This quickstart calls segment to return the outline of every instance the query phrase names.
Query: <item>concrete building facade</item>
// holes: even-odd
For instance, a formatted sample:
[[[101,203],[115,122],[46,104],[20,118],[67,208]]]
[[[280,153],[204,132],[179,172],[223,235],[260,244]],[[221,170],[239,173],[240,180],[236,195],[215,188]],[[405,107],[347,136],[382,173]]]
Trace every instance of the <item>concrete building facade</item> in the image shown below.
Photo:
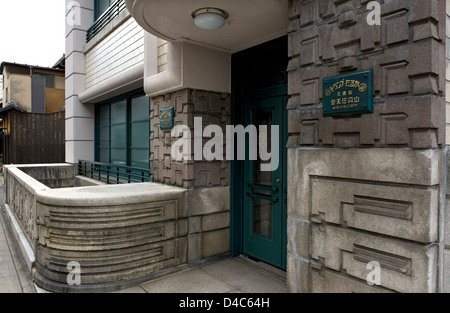
[[[132,281],[159,271],[219,255],[248,255],[286,271],[288,290],[294,292],[450,292],[449,229],[447,194],[447,153],[449,121],[447,98],[449,52],[447,23],[450,17],[450,2],[445,0],[339,1],[286,0],[186,1],[130,0],[111,2],[81,0],[67,1],[66,62],[66,162],[73,165],[83,160],[149,168],[153,187],[97,187],[120,201],[106,200],[112,207],[100,207],[104,221],[120,215],[119,205],[132,207],[139,201],[159,202],[167,216],[158,215],[152,227],[142,226],[138,234],[151,246],[161,242],[161,254],[155,254],[152,264],[134,268],[121,262],[116,276],[111,264],[102,268],[104,275],[90,274],[88,284],[97,285]],[[36,206],[37,226],[30,226],[29,236],[37,241],[39,282],[52,289],[51,279],[62,283],[62,270],[54,266],[67,256],[57,250],[67,244],[72,224],[64,224],[68,230],[60,247],[56,230],[63,205],[56,191],[39,192]],[[365,113],[328,116],[325,111],[326,78],[368,71],[373,71],[372,90],[373,110]],[[207,126],[216,125],[229,141],[228,125],[279,126],[266,135],[257,134],[258,145],[279,152],[278,166],[272,171],[260,171],[262,161],[228,155],[224,143],[212,141]],[[95,236],[105,241],[90,252],[88,246],[70,245],[72,256],[98,257],[97,251],[113,246],[110,251],[118,260],[129,255],[139,261],[136,238],[122,244],[96,230],[78,231],[77,236]],[[194,16],[205,7],[226,19],[224,25],[216,30],[205,31],[194,24]],[[179,144],[180,133],[173,135],[174,126],[184,126],[193,136],[184,141],[192,150],[183,150],[183,160],[173,158],[173,147]],[[195,145],[208,146],[214,144],[215,159],[195,155]],[[73,191],[70,207],[84,206],[81,191]],[[14,184],[27,180],[13,168],[10,180]],[[102,28],[91,27],[106,16],[110,21]],[[167,112],[171,112],[173,127],[163,127],[167,121]],[[127,220],[121,227],[140,227]],[[147,237],[158,230],[161,237]],[[110,208],[113,215],[104,215]],[[56,253],[60,259],[51,260]]]

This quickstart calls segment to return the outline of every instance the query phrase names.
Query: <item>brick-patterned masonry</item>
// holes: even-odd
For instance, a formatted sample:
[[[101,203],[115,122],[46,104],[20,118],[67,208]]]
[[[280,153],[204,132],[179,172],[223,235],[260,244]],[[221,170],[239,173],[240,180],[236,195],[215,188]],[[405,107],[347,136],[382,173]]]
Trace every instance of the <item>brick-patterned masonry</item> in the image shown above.
[[[445,145],[445,101],[443,97],[445,86],[445,65],[441,62],[445,54],[445,1],[437,0],[425,1],[413,0],[380,1],[382,22],[380,26],[370,26],[367,22],[368,9],[366,0],[342,1],[331,1],[291,0],[289,12],[289,56],[291,60],[288,68],[290,101],[288,106],[289,116],[290,147],[305,146],[328,147],[394,147],[435,148]],[[342,118],[324,118],[322,112],[322,78],[365,69],[374,69],[375,76],[374,87],[374,96],[375,110],[374,114]]]
[[[160,129],[160,122],[159,113],[160,109],[174,107],[175,111],[175,125],[187,125],[191,130],[192,135],[194,135],[194,117],[202,118],[203,128],[209,125],[220,125],[225,136],[226,125],[230,125],[230,95],[228,94],[189,89],[186,89],[159,97],[152,98],[152,109],[150,121],[151,125],[151,170],[154,181],[177,186],[189,189],[203,187],[220,187],[229,185],[230,169],[229,163],[224,156],[224,161],[216,161],[210,162],[206,160],[200,161],[195,161],[192,155],[192,161],[177,162],[172,159],[171,152],[172,146],[179,138],[171,138],[171,130],[165,131]],[[192,140],[192,147],[194,147],[194,137]],[[203,141],[207,142],[209,138],[204,138]]]
[[[370,26],[367,22],[369,11],[365,0],[314,1],[306,0],[291,0],[289,11],[289,84],[288,124],[290,136],[288,154],[288,289],[293,292],[436,292],[449,289],[448,257],[440,230],[449,228],[442,199],[445,168],[445,40],[446,2],[442,0],[399,0],[381,1],[381,26]],[[348,117],[323,117],[322,104],[322,79],[326,77],[370,69],[374,69],[374,113]],[[380,272],[378,286],[371,286],[368,282],[371,261],[379,265]]]

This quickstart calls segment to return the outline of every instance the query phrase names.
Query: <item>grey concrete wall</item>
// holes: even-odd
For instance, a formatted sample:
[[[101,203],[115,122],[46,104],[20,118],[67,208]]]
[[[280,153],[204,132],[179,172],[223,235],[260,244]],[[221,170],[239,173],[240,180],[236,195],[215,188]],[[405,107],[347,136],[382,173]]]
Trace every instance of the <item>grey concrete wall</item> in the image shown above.
[[[230,94],[199,90],[184,89],[162,96],[158,96],[151,99],[152,112],[150,117],[151,137],[151,154],[150,162],[153,181],[177,186],[189,189],[194,188],[204,188],[228,186],[230,178],[230,165],[225,156],[226,150],[225,147],[223,161],[194,160],[194,117],[202,118],[202,130],[209,125],[218,125],[223,128],[224,140],[226,136],[225,127],[230,124]],[[180,138],[171,138],[171,130],[160,130],[160,109],[174,107],[175,115],[175,125],[185,125],[191,129],[192,140],[191,151],[191,161],[178,162],[173,160],[171,156],[172,145]],[[209,139],[203,137],[204,143]]]
[[[189,190],[189,210],[190,214],[188,242],[189,242],[188,251],[188,260],[193,261],[210,257],[222,254],[229,253],[230,249],[230,191],[229,187],[220,187],[216,188],[208,188]]]
[[[33,165],[8,165],[4,166],[5,170],[5,203],[7,203],[17,218],[32,248],[38,236],[37,232],[36,217],[36,194],[40,191],[49,190],[52,188],[72,187],[74,183],[74,166],[69,164],[37,164]]]
[[[113,290],[130,281],[142,278],[159,271],[186,263],[188,211],[186,190],[149,183],[145,184],[113,185],[50,190],[37,195],[36,215],[39,235],[36,250],[36,267],[35,278],[39,286],[55,291],[98,291]],[[78,261],[82,270],[81,286],[71,288],[67,283],[67,264],[73,261]]]
[[[450,291],[450,166],[450,156],[449,149],[447,146],[446,155],[446,172],[445,170],[446,177],[446,181],[445,196],[443,200],[443,204],[441,214],[441,221],[440,225],[441,237],[441,251],[440,249],[441,257],[440,261],[442,265],[443,263],[442,269],[441,284],[441,288],[442,292],[449,293]]]
[[[50,188],[66,188],[74,186],[74,173],[75,169],[74,165],[68,164],[44,164],[42,165],[33,165],[19,166],[20,170],[38,181],[42,183]]]
[[[442,173],[436,170],[444,166],[445,161],[441,150],[383,149],[289,149],[288,252],[288,280],[289,290],[295,292],[363,292],[367,291],[424,292],[438,292],[439,215],[440,189]],[[370,271],[367,267],[373,260],[381,265],[380,286],[370,287],[367,281]]]
[[[368,25],[368,1],[290,1],[289,52],[291,59],[289,65],[289,156],[288,284],[291,292],[437,292],[445,290],[443,282],[443,240],[441,230],[445,223],[443,198],[445,165],[444,149],[445,145],[445,54],[446,1],[394,0],[381,2],[381,25]],[[374,113],[344,117],[324,117],[322,103],[322,78],[367,69],[374,69]],[[367,266],[374,260],[381,266],[379,286],[370,286],[366,279],[372,271]]]
[[[13,212],[35,253],[35,260],[33,273],[35,281],[40,287],[57,292],[72,292],[111,291],[134,285],[164,270],[174,269],[183,265],[219,255],[228,254],[230,249],[229,242],[229,187],[221,187],[190,190],[153,183],[114,185],[99,184],[76,177],[76,185],[85,184],[90,186],[74,188],[61,188],[61,183],[54,183],[58,188],[51,189],[36,179],[56,182],[59,174],[63,180],[71,173],[74,182],[73,165],[36,165],[24,166],[6,166],[6,195],[5,202]],[[79,262],[82,270],[80,287],[67,285],[68,264],[73,261]]]
[[[13,166],[5,166],[5,203],[8,204],[20,224],[29,243],[34,248],[34,244],[38,236],[36,221],[36,193],[40,190],[46,190],[50,188],[48,187],[29,176],[19,169]]]

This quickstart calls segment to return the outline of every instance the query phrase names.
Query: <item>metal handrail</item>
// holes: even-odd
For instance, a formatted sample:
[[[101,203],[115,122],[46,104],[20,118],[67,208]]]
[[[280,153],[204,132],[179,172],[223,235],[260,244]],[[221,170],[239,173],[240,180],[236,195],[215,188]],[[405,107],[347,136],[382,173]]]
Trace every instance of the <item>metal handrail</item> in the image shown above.
[[[126,6],[125,0],[118,0],[112,4],[96,21],[87,31],[86,36],[86,42],[88,42],[103,29],[106,25],[123,11],[125,10]]]
[[[95,162],[83,160],[79,160],[78,165],[78,175],[94,179],[105,182],[109,184],[118,184],[133,183],[150,182],[150,170],[141,168],[105,163],[99,162]]]

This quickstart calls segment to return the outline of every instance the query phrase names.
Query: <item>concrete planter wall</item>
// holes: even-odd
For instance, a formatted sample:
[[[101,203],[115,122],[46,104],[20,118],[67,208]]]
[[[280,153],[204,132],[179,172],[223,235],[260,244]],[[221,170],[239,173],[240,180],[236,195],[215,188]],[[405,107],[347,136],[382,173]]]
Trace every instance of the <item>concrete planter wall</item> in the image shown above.
[[[10,207],[22,227],[35,254],[35,262],[32,266],[34,280],[39,286],[51,291],[60,292],[82,292],[118,290],[138,283],[163,270],[171,269],[206,258],[229,252],[229,191],[227,187],[214,189],[189,191],[181,188],[152,183],[120,185],[110,185],[52,189],[26,174],[23,170],[33,173],[37,177],[48,177],[49,173],[68,173],[74,166],[68,165],[41,167],[6,167],[6,205]],[[72,267],[68,266],[70,262],[76,262],[80,265],[81,275],[81,285],[69,285],[67,279]],[[54,178],[52,184],[60,186]]]

